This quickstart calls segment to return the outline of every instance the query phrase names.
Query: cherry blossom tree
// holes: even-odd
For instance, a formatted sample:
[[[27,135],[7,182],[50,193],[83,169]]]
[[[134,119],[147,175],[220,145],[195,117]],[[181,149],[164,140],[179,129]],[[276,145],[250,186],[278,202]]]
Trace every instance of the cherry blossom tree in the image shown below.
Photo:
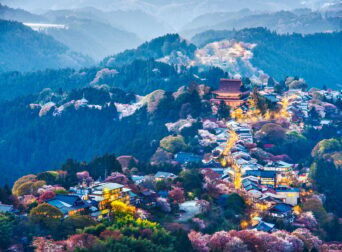
[[[317,237],[313,235],[312,234],[308,229],[303,228],[299,228],[292,232],[292,234],[298,237],[303,242],[305,247],[310,251],[315,248],[315,249],[319,251],[322,244],[322,241]]]
[[[59,252],[65,251],[65,247],[66,245],[64,241],[59,241],[57,242],[51,239],[48,239],[44,237],[35,237],[32,243],[35,248],[35,252],[44,252],[48,251]]]
[[[310,230],[314,230],[318,228],[318,223],[315,217],[311,211],[307,212],[305,212],[301,213],[296,221],[298,223],[302,225],[306,228]]]
[[[206,224],[205,224],[204,220],[203,220],[199,218],[193,218],[192,221],[196,227],[200,230],[204,230],[202,229],[206,228]]]
[[[205,183],[204,185],[204,189],[206,189],[207,193],[213,198],[218,198],[220,194],[220,189],[218,188],[216,183]]]
[[[188,235],[188,237],[193,247],[196,251],[203,252],[209,252],[210,250],[208,246],[208,244],[210,237],[209,235],[203,235],[200,233],[195,231],[191,231]]]
[[[110,176],[106,178],[106,182],[112,182],[120,184],[125,185],[128,183],[128,178],[124,174],[117,172],[112,172]]]
[[[69,251],[73,251],[77,248],[82,249],[91,249],[98,240],[99,239],[95,236],[90,234],[83,233],[81,234],[76,234],[69,237],[66,241],[67,248]]]
[[[220,175],[212,170],[213,169],[202,169],[201,173],[204,175],[205,182],[206,181],[208,182],[218,180],[220,177]]]
[[[179,187],[176,187],[170,191],[169,192],[169,196],[175,203],[179,204],[184,202],[185,200],[184,194],[184,190],[183,189]]]
[[[88,178],[90,177],[89,172],[87,171],[81,171],[83,172],[78,172],[77,171],[76,176],[79,181],[83,181]]]
[[[160,197],[158,197],[157,200],[157,206],[159,206],[162,211],[166,213],[172,212],[171,211],[171,207],[168,201],[167,200],[167,199]]]
[[[280,230],[278,231],[273,233],[273,235],[286,241],[288,244],[287,246],[289,251],[299,252],[304,250],[304,245],[303,241],[298,238],[297,236],[293,235],[288,232]]]
[[[54,198],[56,194],[52,191],[46,191],[42,193],[39,197],[38,202],[41,203],[47,200]]]
[[[196,203],[197,206],[199,206],[201,212],[204,213],[208,212],[209,211],[211,206],[210,207],[210,202],[206,200],[198,200]]]

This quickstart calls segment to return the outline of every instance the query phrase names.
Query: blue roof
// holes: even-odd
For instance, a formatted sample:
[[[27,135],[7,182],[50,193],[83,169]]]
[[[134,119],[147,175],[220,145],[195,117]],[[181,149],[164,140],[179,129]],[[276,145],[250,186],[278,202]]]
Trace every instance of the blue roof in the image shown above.
[[[259,231],[267,232],[271,232],[274,226],[275,225],[270,223],[266,223],[262,221],[258,223],[255,227],[255,229],[257,229]]]
[[[75,195],[70,195],[58,194],[53,198],[50,200],[56,200],[64,202],[68,204],[73,205],[78,201],[82,200],[81,199],[79,196]]]
[[[258,184],[253,181],[252,181],[248,179],[244,179],[242,182],[242,183],[245,188],[248,187],[253,187],[258,188]]]
[[[46,203],[50,204],[50,205],[55,207],[59,209],[64,215],[68,213],[70,211],[79,209],[84,208],[89,206],[91,204],[86,203],[83,201],[82,201],[80,197],[75,195],[56,195],[55,197],[46,201]]]
[[[247,170],[245,174],[247,176],[254,176],[266,178],[275,178],[276,176],[276,172],[274,171],[255,170]]]
[[[175,161],[176,161],[182,164],[189,163],[200,163],[202,161],[202,157],[193,153],[180,152],[175,155]]]
[[[292,211],[292,206],[284,203],[279,203],[272,207],[270,211],[275,212],[286,213],[290,211]]]
[[[4,213],[13,212],[14,210],[13,206],[11,205],[1,204],[0,202],[0,213]]]

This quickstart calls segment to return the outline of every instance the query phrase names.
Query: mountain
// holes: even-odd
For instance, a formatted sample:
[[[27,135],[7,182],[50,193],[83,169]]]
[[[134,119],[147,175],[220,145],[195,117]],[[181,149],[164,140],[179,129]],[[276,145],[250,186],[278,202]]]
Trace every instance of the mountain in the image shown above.
[[[332,16],[332,12],[326,11],[327,12],[312,11],[309,9],[296,9],[298,10],[271,12],[252,12],[248,10],[244,10],[237,12],[229,12],[211,13],[198,17],[188,24],[181,33],[187,36],[195,35],[197,33],[212,29],[219,30],[224,29],[228,30],[258,27],[265,27],[271,30],[277,31],[279,33],[300,33],[304,34],[320,32],[339,31],[342,29],[342,12],[340,12],[338,17],[336,13]]]
[[[16,8],[18,9],[11,8],[0,3],[0,19],[16,21],[21,22],[46,22],[46,19],[43,17],[39,15],[33,14],[29,12],[22,9]]]
[[[91,59],[80,54],[70,51],[69,48],[47,35],[36,32],[20,23],[11,21],[0,20],[0,71],[10,71],[14,70],[23,71],[31,71],[52,68],[73,67],[78,68],[88,66],[93,63]]]
[[[133,48],[140,44],[141,40],[133,33],[127,31],[119,25],[111,25],[105,16],[111,16],[111,15],[92,8],[88,8],[80,10],[67,10],[49,11],[39,16],[23,10],[10,8],[6,6],[0,6],[0,18],[7,20],[12,20],[20,22],[25,22],[26,25],[37,31],[51,36],[58,41],[66,45],[72,50],[89,56],[94,59],[99,60],[111,54],[120,52],[126,49]]]
[[[213,30],[198,34],[192,38],[192,42],[199,47],[203,47],[209,43],[224,40],[230,40],[246,42],[254,45],[250,61],[253,65],[273,77],[279,80],[283,79],[287,76],[300,76],[304,78],[310,86],[319,87],[325,85],[332,88],[340,88],[342,76],[340,69],[342,69],[342,64],[340,60],[342,57],[342,32],[328,33],[320,33],[308,35],[293,34],[281,35],[263,28],[253,28],[251,29],[245,29],[238,31],[229,31],[225,30],[217,31]]]
[[[72,17],[62,18],[58,19],[58,23],[61,23],[67,26],[67,29],[46,29],[44,32],[67,46],[73,50],[88,55],[97,60],[99,60],[108,55],[120,52],[126,49],[135,47],[141,43],[141,40],[134,34],[114,27],[107,23],[104,23],[88,19],[80,19]]]
[[[138,59],[141,60],[156,59],[160,59],[166,56],[175,55],[175,54],[182,55],[186,57],[192,58],[196,49],[196,46],[187,41],[182,38],[177,34],[167,34],[167,35],[160,37],[154,39],[141,45],[135,49],[125,51],[116,55],[107,57],[102,61],[101,65],[106,66],[119,66],[132,63],[133,61]]]
[[[156,37],[161,36],[167,33],[174,32],[176,31],[173,28],[162,20],[162,19],[152,15],[140,10],[114,10],[116,11],[103,12],[104,15],[109,23],[114,26],[121,27],[125,30],[137,34],[140,39],[149,40]]]

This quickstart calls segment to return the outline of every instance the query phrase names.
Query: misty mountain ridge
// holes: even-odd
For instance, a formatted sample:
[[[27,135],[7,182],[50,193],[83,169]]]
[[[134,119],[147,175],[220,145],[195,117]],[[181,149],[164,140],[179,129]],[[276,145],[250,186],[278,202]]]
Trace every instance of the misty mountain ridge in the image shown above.
[[[198,17],[188,24],[184,26],[184,30],[179,32],[187,37],[195,35],[197,33],[212,29],[219,30],[223,29],[227,30],[257,27],[265,27],[271,30],[276,31],[279,33],[301,33],[305,34],[323,32],[340,31],[342,28],[342,12],[338,15],[330,16],[330,12],[326,12],[324,13],[316,11],[312,11],[309,9],[296,9],[289,11],[267,12],[252,12],[248,10],[243,10],[239,12],[230,12],[210,13]]]
[[[71,3],[66,0],[62,0],[57,2],[52,0],[33,0],[29,2],[22,0],[4,0],[3,3],[11,6],[24,8],[24,9],[32,11],[36,9],[45,10],[72,9],[77,9],[87,7],[93,7],[104,11],[125,10],[139,10],[163,20],[177,30],[198,16],[212,12],[225,12],[238,11],[247,8],[254,10],[272,11],[287,10],[298,8],[306,8],[321,9],[339,2],[338,0],[332,0],[328,2],[324,0],[312,0],[304,1],[290,0],[286,1],[268,0],[248,0],[244,1],[232,0],[207,0],[203,1],[191,0],[168,0],[164,1],[148,0],[136,0],[132,1],[120,0],[104,0],[95,2],[88,0],[83,0]]]
[[[89,66],[93,63],[92,59],[81,54],[71,51],[68,47],[57,41],[51,37],[41,33],[39,33],[20,23],[13,21],[0,20],[0,71],[11,71],[15,70],[20,71],[34,71],[49,68],[63,68],[68,67],[79,68]]]
[[[0,18],[8,20],[13,20],[26,23],[38,31],[50,35],[60,42],[66,45],[72,50],[90,56],[95,60],[99,60],[109,55],[120,52],[126,49],[133,48],[139,45],[144,39],[151,39],[173,30],[161,21],[141,11],[126,11],[120,10],[116,11],[106,12],[93,8],[86,8],[70,10],[69,9],[52,11],[52,10],[40,15],[35,15],[21,9],[15,9],[4,6],[0,6]],[[57,26],[64,27],[68,29],[56,29]],[[140,26],[135,25],[138,22]]]

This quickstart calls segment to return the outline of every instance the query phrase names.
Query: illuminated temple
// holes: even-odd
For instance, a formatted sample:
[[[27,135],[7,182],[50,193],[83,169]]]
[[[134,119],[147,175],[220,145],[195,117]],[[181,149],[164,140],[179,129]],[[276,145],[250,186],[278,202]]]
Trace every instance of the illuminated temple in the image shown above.
[[[216,97],[211,100],[216,103],[221,103],[219,102],[223,101],[228,105],[231,107],[237,107],[243,104],[244,102],[245,101],[241,98],[245,95],[244,94],[241,90],[242,85],[243,85],[241,80],[237,79],[220,79],[219,89],[212,92],[215,96]]]

